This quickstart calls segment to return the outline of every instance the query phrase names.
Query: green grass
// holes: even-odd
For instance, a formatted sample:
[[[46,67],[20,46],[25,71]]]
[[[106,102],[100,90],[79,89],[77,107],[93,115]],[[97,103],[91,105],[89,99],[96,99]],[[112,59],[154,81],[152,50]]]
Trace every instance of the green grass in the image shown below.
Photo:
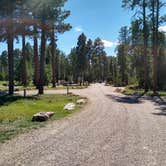
[[[33,114],[40,112],[55,112],[55,115],[49,120],[57,120],[65,117],[80,109],[81,106],[76,106],[76,109],[72,111],[67,111],[62,109],[67,103],[72,102],[76,103],[76,100],[80,98],[79,96],[72,95],[72,94],[67,96],[65,95],[59,95],[54,95],[33,96],[25,98],[24,98],[20,96],[8,96],[0,97],[0,142],[10,139],[15,136],[19,134],[27,131],[30,129],[38,128],[45,125],[48,122],[33,122],[31,121]]]
[[[144,90],[140,88],[136,85],[128,85],[130,86],[126,86],[123,92],[124,94],[129,95],[141,95],[144,91]]]
[[[130,86],[126,86],[125,91],[124,89],[123,94],[130,95],[140,95],[144,93],[144,89],[140,88],[136,85],[128,85]],[[158,91],[158,94],[161,96],[166,96],[166,91]],[[149,90],[146,94],[146,95],[151,96],[153,95],[153,91],[151,90]]]

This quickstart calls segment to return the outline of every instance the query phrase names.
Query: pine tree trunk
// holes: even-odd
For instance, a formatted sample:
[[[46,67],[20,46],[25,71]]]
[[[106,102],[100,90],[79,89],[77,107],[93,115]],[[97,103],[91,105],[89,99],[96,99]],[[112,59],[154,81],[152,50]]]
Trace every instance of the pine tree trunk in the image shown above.
[[[56,87],[56,65],[55,60],[56,62],[56,58],[55,55],[56,57],[55,52],[55,39],[54,30],[52,30],[51,39],[51,47],[52,61],[52,87]]]
[[[9,94],[12,95],[13,95],[14,91],[14,65],[13,50],[13,37],[10,35],[9,35],[7,40],[8,52],[8,74],[9,86],[8,84],[9,88]]]
[[[42,26],[42,30],[41,34],[42,32],[41,37],[41,48],[40,63],[40,71],[39,84],[38,89],[39,87],[39,94],[44,94],[44,75],[45,69],[44,71],[45,63],[45,54],[46,42],[46,38],[45,25]]]
[[[38,50],[38,44],[37,33],[37,29],[34,25],[34,83],[36,87],[38,87],[39,77],[39,65]]]
[[[58,54],[56,54],[56,50],[55,48],[55,55],[56,55],[55,58],[55,75],[56,81],[58,84],[59,76],[58,63]]]
[[[155,66],[156,71],[154,72],[156,72],[155,83],[156,87],[155,85],[155,91],[157,91],[158,87],[158,64],[159,50],[159,30],[158,32],[159,27],[159,23],[160,9],[160,4],[159,0],[157,0],[157,9],[156,13],[157,11],[156,18],[157,16],[156,21],[156,58],[155,63],[156,61]]]
[[[26,36],[22,35],[22,84],[25,88],[27,84],[27,78],[26,65],[26,59],[25,46],[25,37]]]
[[[147,71],[148,66],[146,65],[148,65],[147,58],[147,52],[148,42],[147,44],[148,38],[148,32],[147,28],[146,13],[146,2],[147,1],[143,0],[143,27],[144,41],[144,45],[143,49],[144,55],[144,91],[147,92],[149,87],[148,86],[148,69]]]
[[[153,52],[152,50],[153,54],[153,92],[156,93],[157,89],[157,68],[158,64],[157,66],[158,62],[157,63],[158,59],[158,36],[159,20],[159,0],[155,1],[153,0],[152,9],[152,15],[153,19],[152,17],[153,23],[153,42],[152,40],[153,46]],[[155,13],[155,5],[156,7],[156,16]]]

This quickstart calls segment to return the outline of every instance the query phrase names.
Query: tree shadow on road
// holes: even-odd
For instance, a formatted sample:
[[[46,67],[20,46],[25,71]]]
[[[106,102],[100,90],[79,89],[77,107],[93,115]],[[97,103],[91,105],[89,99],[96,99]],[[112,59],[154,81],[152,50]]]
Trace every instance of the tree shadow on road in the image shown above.
[[[161,116],[166,116],[166,103],[165,99],[164,99],[159,96],[146,96],[144,93],[140,95],[125,95],[107,94],[106,97],[110,98],[112,100],[120,103],[133,104],[140,104],[145,102],[146,100],[151,102],[156,106],[156,110],[158,110],[161,112],[153,113],[151,114]]]
[[[159,111],[161,112],[155,113],[151,113],[154,115],[162,116],[166,116],[166,101],[160,97],[158,97],[158,100],[156,97],[155,101],[154,101],[156,106],[159,106],[155,109]]]
[[[144,101],[142,101],[139,99],[143,96],[141,95],[137,96],[139,95],[125,95],[121,96],[115,95],[108,94],[110,95],[106,95],[107,97],[117,102],[131,104],[139,104],[143,102]]]
[[[154,115],[162,116],[166,116],[166,106],[163,106],[156,109],[161,111],[157,113],[151,113]]]
[[[108,94],[105,96],[117,102],[132,104],[139,104],[144,102],[145,100],[153,102],[156,106],[162,106],[166,104],[166,101],[162,98],[159,96],[146,96],[145,93],[140,94],[142,95],[122,95]]]

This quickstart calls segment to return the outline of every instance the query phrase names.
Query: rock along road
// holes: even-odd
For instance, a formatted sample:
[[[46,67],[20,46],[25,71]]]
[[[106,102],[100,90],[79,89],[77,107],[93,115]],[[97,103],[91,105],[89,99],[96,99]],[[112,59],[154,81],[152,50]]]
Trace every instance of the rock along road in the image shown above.
[[[159,104],[151,99],[152,98],[143,97],[137,100],[135,96],[125,96],[119,93],[114,92],[115,88],[111,87],[107,87],[101,84],[92,84],[89,88],[81,90],[73,90],[73,93],[87,97],[89,102],[82,111],[78,112],[71,116],[59,121],[51,122],[45,127],[38,130],[33,130],[27,133],[23,134],[4,144],[0,144],[0,166],[166,166],[166,122],[165,105]],[[57,93],[57,91],[48,91],[45,93]]]

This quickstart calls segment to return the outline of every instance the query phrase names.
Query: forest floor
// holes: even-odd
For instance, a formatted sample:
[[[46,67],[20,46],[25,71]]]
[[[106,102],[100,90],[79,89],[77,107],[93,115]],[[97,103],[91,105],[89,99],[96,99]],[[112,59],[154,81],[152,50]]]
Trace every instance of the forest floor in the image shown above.
[[[165,156],[166,152],[166,106],[164,102],[157,101],[150,97],[144,96],[140,98],[135,95],[125,95],[115,92],[116,88],[102,85],[104,84],[94,84],[87,88],[80,90],[70,90],[75,94],[86,97],[90,100],[83,110],[64,119],[57,121],[51,122],[44,127],[37,130],[33,130],[9,141],[3,144],[0,144],[0,166],[15,166],[19,165],[30,166],[92,166],[166,166],[166,160]],[[65,93],[65,91],[46,91],[46,93]],[[35,94],[36,91],[29,92]]]

